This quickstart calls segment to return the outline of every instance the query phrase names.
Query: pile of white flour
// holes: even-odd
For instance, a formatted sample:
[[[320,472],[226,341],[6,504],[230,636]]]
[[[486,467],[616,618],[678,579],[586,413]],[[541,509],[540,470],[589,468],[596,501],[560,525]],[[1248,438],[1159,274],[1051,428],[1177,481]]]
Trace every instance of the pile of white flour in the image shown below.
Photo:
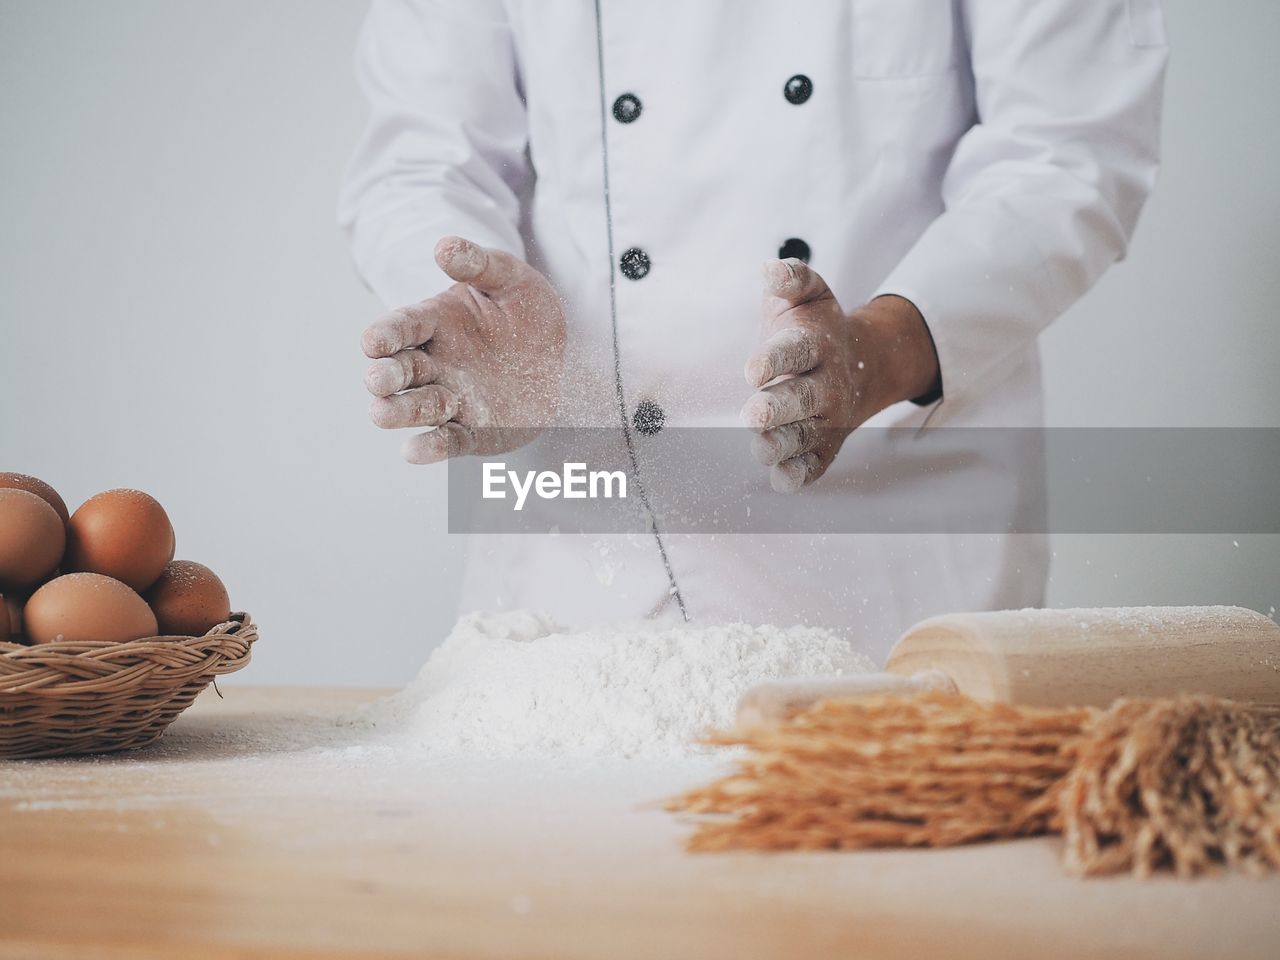
[[[501,757],[532,756],[677,758],[706,752],[695,740],[706,731],[732,725],[738,695],[757,682],[785,677],[865,673],[875,669],[871,661],[829,630],[805,627],[784,629],[736,624],[700,627],[644,624],[569,632],[534,612],[464,616],[411,684],[396,695],[365,710],[358,720],[417,752],[437,756]]]

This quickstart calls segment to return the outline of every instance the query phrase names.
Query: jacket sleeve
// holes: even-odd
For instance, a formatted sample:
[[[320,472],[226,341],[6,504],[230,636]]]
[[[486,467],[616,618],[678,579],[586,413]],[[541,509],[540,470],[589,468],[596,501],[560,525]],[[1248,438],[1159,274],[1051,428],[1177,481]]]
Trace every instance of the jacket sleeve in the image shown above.
[[[520,228],[520,194],[529,178],[526,115],[510,27],[498,0],[374,0],[361,32],[356,59],[357,77],[371,108],[370,119],[347,170],[339,202],[338,221],[349,237],[356,267],[367,284],[390,308],[418,301],[443,290],[452,282],[434,265],[433,248],[439,238],[452,233],[524,257]]]
[[[1112,262],[1122,258],[1157,172],[1163,83],[1167,52],[1159,0],[959,0],[975,88],[977,121],[958,142],[943,182],[944,212],[929,226],[876,293],[905,296],[918,306],[934,337],[942,375],[942,402],[930,415],[930,425],[949,419],[1019,362],[1041,330],[1082,295]]]

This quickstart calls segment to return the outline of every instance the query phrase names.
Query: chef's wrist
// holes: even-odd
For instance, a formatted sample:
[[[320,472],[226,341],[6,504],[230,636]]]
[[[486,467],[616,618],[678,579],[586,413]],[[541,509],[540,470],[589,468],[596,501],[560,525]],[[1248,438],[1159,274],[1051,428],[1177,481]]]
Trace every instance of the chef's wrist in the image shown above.
[[[887,294],[875,298],[863,308],[871,313],[873,321],[882,334],[882,343],[886,352],[886,370],[891,403],[910,401],[919,404],[929,404],[940,398],[942,393],[941,372],[934,340],[924,317],[911,301],[897,295]]]

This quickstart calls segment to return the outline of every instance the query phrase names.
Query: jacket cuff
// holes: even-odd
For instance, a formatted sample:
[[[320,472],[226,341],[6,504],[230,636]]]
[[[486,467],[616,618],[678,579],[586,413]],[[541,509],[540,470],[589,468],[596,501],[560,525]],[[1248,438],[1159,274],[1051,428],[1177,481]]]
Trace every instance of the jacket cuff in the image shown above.
[[[367,244],[368,254],[356,258],[357,269],[364,282],[389,310],[414,304],[443,292],[455,283],[434,262],[434,247],[441,238],[453,234],[463,236],[484,247],[503,249],[523,258],[523,250],[510,251],[511,243],[471,224],[429,224],[392,238],[384,234]],[[357,242],[357,248],[366,246]]]
[[[986,209],[971,216],[956,210],[935,220],[872,296],[896,295],[912,302],[923,316],[934,342],[939,364],[941,390],[913,400],[920,406],[937,405],[926,421],[932,426],[952,417],[1001,379],[1008,366],[1019,361],[1038,333],[1062,308],[1055,282],[1043,258],[1014,218]]]

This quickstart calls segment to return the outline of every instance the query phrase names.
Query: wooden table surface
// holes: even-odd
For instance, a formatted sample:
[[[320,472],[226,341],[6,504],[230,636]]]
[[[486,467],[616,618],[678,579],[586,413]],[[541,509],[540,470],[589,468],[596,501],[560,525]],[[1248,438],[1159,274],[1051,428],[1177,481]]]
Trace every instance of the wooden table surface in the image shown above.
[[[767,855],[686,855],[678,843],[686,827],[655,804],[675,789],[706,778],[707,768],[672,770],[650,764],[604,765],[426,763],[364,748],[352,737],[338,751],[318,744],[315,732],[371,694],[362,692],[231,687],[222,701],[207,693],[156,746],[129,755],[81,760],[0,762],[0,958],[315,957],[723,958],[880,957],[892,958],[1280,957],[1280,876],[1261,880],[1226,874],[1195,881],[1073,880],[1060,871],[1055,841],[1042,839],[947,850]]]

